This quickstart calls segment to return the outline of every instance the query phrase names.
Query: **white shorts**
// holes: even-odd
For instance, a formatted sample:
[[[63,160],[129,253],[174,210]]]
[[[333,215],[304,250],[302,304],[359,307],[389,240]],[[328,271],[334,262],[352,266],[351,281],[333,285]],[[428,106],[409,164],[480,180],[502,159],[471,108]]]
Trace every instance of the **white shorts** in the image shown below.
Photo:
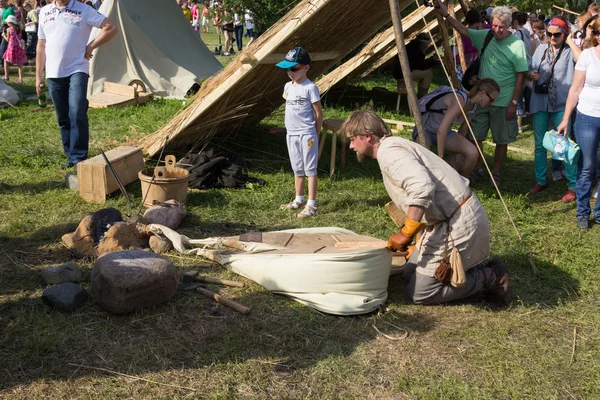
[[[209,27],[209,19],[205,16],[203,16],[201,22],[202,20],[202,26],[205,27]]]
[[[314,132],[313,134],[291,135],[287,135],[286,139],[291,165],[295,176],[305,176],[309,177],[317,175],[318,157],[318,135]]]

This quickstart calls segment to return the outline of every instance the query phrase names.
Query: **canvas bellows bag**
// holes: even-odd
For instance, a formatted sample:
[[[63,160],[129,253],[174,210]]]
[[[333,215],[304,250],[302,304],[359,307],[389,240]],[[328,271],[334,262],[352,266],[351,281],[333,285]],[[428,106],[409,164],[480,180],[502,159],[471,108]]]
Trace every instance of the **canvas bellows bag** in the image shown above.
[[[482,48],[478,57],[470,64],[465,72],[464,71],[463,77],[461,82],[463,87],[468,91],[473,87],[469,82],[473,77],[479,75],[481,60],[483,56],[485,50],[489,43],[493,37],[493,31],[489,30],[485,38],[484,44]]]

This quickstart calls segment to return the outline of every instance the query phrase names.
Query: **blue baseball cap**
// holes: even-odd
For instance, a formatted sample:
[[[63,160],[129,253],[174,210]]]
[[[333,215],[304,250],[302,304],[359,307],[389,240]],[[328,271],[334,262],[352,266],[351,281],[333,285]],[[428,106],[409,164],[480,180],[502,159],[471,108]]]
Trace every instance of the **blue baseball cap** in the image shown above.
[[[280,68],[287,69],[292,67],[298,64],[305,65],[311,65],[311,60],[309,54],[301,47],[295,47],[286,54],[285,60],[280,62],[275,65]]]

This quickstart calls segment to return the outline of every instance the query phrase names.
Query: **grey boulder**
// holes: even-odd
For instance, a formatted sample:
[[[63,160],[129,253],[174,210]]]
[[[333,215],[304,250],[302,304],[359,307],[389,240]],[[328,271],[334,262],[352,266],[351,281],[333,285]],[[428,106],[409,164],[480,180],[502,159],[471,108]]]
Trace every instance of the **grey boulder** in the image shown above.
[[[83,280],[82,274],[80,270],[77,265],[73,262],[68,262],[61,265],[53,267],[46,268],[40,272],[43,280],[46,284],[52,285],[64,283],[69,282],[79,282]]]
[[[171,262],[162,256],[149,252],[137,250],[124,250],[106,254],[97,259],[93,268],[91,282],[93,296],[104,309],[113,313],[122,314],[163,303],[174,297],[177,287],[177,271]]]
[[[50,287],[44,290],[42,297],[43,302],[51,308],[64,312],[71,312],[84,303],[88,296],[87,292],[84,288],[77,284],[68,282],[69,283],[64,283]]]

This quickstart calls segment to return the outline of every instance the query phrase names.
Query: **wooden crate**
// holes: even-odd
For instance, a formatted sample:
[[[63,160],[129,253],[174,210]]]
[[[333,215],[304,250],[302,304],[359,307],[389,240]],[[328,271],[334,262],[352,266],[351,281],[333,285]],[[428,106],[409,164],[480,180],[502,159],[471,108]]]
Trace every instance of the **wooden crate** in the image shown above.
[[[77,164],[79,194],[85,201],[96,203],[105,203],[107,195],[119,189],[117,183],[112,174],[102,155],[98,155]],[[144,168],[144,162],[141,148],[133,146],[121,146],[105,153],[107,157],[124,186],[138,180],[138,172]]]

